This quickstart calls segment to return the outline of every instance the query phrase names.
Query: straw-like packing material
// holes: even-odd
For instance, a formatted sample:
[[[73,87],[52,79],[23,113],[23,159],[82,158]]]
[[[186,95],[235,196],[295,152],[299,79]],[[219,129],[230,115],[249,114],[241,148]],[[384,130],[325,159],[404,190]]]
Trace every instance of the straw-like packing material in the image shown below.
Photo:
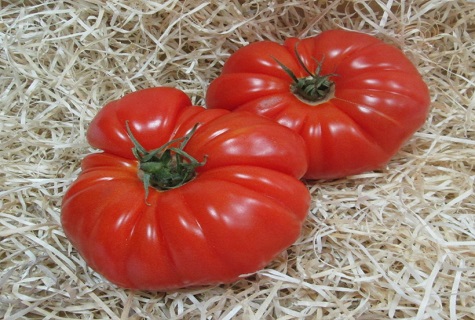
[[[400,1],[396,0],[358,1],[310,1],[306,0],[268,1],[209,0],[123,1],[76,0],[72,1],[10,1],[1,1],[0,18],[0,144],[1,201],[0,222],[0,317],[8,319],[295,319],[474,319],[475,301],[475,109],[474,91],[475,57],[475,5],[473,1]],[[208,82],[218,75],[223,62],[234,50],[250,42],[263,39],[281,41],[290,36],[306,37],[333,28],[359,30],[376,36],[401,48],[419,69],[431,90],[432,108],[426,123],[384,169],[333,181],[320,181],[309,184],[313,197],[312,208],[299,241],[256,275],[233,284],[161,293],[133,292],[114,287],[88,268],[65,237],[59,223],[61,197],[78,174],[80,160],[91,151],[85,139],[87,125],[102,105],[131,91],[158,85],[176,86],[192,96],[195,103],[202,103]]]

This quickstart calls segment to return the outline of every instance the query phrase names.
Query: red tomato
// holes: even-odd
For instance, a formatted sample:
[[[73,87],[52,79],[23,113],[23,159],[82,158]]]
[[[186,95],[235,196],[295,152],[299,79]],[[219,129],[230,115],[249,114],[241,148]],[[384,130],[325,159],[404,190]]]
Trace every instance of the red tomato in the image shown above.
[[[430,100],[428,89],[415,67],[400,50],[369,35],[341,30],[325,31],[317,36],[301,40],[291,37],[282,45],[274,42],[264,41],[253,43],[238,50],[226,61],[221,75],[210,84],[205,101],[209,108],[223,108],[231,110],[246,110],[272,119],[298,132],[305,140],[310,157],[308,171],[304,177],[311,179],[324,179],[338,178],[380,168],[392,158],[406,140],[424,123],[429,110]]]
[[[88,264],[112,282],[122,287],[144,290],[168,290],[188,286],[232,282],[244,274],[252,273],[262,268],[297,239],[309,207],[310,199],[308,189],[299,179],[307,170],[307,157],[303,139],[291,130],[263,117],[244,112],[232,113],[226,110],[208,110],[193,105],[183,92],[169,88],[155,88],[132,93],[105,106],[92,121],[87,136],[91,145],[105,151],[87,156],[82,163],[82,171],[63,198],[61,222],[66,235]],[[182,151],[200,163],[195,167],[196,173],[189,181],[161,191],[151,186],[145,191],[143,179],[145,169],[131,151],[134,146],[126,129],[126,121],[134,138],[146,149],[155,149],[177,138],[188,137]],[[184,144],[181,140],[170,145],[170,150]],[[141,157],[143,149],[138,148],[138,153]],[[189,136],[197,123],[197,130]]]

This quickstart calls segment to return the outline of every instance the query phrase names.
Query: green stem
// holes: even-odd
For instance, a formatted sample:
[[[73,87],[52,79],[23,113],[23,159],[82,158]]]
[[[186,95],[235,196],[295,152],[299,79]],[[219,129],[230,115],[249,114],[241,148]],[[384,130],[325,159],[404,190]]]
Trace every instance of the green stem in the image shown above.
[[[200,162],[184,151],[186,145],[196,130],[198,125],[197,123],[189,133],[182,137],[169,141],[162,146],[156,149],[148,151],[141,145],[133,135],[127,121],[126,123],[126,130],[134,146],[132,152],[139,162],[139,175],[143,182],[146,192],[145,197],[148,198],[148,192],[149,186],[161,191],[179,187],[192,179],[196,176],[196,168],[205,164],[206,159]],[[181,141],[178,147],[171,146]]]
[[[299,78],[286,66],[275,58],[274,59],[279,65],[293,80],[291,87],[292,92],[300,99],[306,101],[313,103],[326,100],[332,91],[334,84],[334,82],[329,78],[337,74],[330,74],[320,75],[323,61],[317,62],[317,68],[313,73],[308,69],[297,50],[295,46],[295,53],[299,63],[308,75],[307,77]]]

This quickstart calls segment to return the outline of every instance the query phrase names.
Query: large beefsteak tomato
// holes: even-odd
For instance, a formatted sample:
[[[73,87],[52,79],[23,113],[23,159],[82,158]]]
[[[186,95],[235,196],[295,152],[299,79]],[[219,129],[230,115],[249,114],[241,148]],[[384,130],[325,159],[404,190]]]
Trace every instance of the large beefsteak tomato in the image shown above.
[[[110,281],[122,287],[145,290],[167,290],[188,286],[231,282],[243,275],[257,271],[297,239],[310,204],[309,191],[300,179],[307,169],[307,156],[303,140],[299,135],[268,119],[246,112],[232,112],[218,109],[210,110],[191,105],[189,98],[177,89],[161,87],[134,92],[108,104],[100,110],[88,129],[87,137],[91,145],[104,151],[86,156],[82,163],[82,170],[63,198],[61,221],[65,234],[90,266]]]
[[[325,179],[338,178],[380,168],[394,156],[403,144],[424,123],[429,109],[430,101],[428,89],[414,65],[399,49],[367,34],[340,30],[331,30],[306,39],[288,38],[283,45],[269,41],[255,42],[239,49],[225,62],[221,75],[212,82],[207,90],[206,101],[207,108],[223,108],[231,110],[247,110],[270,118],[298,132],[305,140],[310,157],[308,171],[304,177],[311,179]]]

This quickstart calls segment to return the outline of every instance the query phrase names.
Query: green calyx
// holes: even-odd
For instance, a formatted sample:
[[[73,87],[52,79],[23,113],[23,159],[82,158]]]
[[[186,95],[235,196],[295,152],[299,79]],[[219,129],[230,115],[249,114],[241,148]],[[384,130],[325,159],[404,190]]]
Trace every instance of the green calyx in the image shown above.
[[[131,131],[127,121],[126,126],[127,132],[134,145],[132,152],[139,162],[139,176],[143,182],[147,199],[149,187],[162,191],[179,187],[192,179],[196,176],[196,168],[205,164],[206,159],[200,162],[184,151],[186,145],[193,135],[197,128],[198,124],[195,125],[189,133],[184,136],[170,141],[156,149],[148,151],[136,140]],[[178,147],[172,146],[177,143],[180,143]]]
[[[317,67],[315,72],[311,72],[307,67],[301,58],[296,47],[295,49],[295,53],[299,63],[308,75],[307,77],[299,78],[286,66],[275,58],[274,59],[280,66],[293,80],[291,87],[292,92],[300,99],[312,103],[317,103],[328,99],[333,89],[334,83],[330,78],[332,76],[336,76],[336,74],[332,74],[320,75],[323,61],[317,62]]]

